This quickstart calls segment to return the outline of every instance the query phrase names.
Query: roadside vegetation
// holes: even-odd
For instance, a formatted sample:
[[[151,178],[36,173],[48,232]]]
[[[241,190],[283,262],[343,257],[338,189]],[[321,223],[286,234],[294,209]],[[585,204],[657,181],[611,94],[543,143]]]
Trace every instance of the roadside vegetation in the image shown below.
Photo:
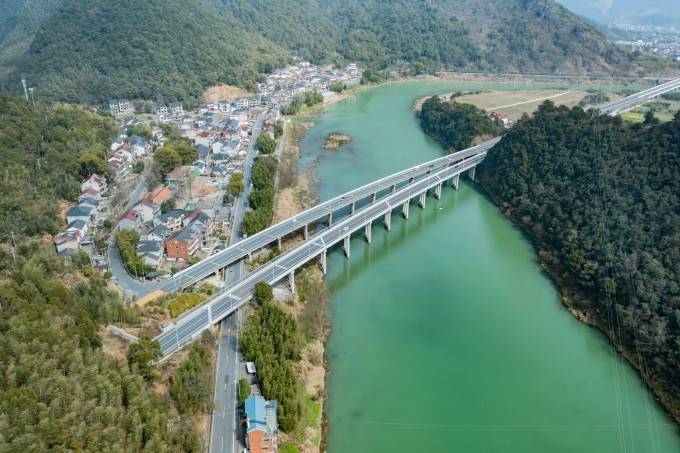
[[[213,373],[213,358],[215,344],[215,340],[211,331],[207,330],[202,333],[201,341],[191,344],[188,356],[180,365],[171,381],[170,394],[173,399],[178,410],[181,414],[190,415],[202,413],[209,413],[212,409],[213,384],[214,380]]]
[[[137,248],[140,238],[139,234],[137,231],[129,229],[124,229],[117,232],[115,238],[117,249],[123,263],[128,273],[138,277],[144,276],[148,270],[141,257],[137,255]]]
[[[224,198],[224,204],[231,202],[241,194],[245,188],[243,180],[243,173],[239,172],[235,172],[231,174],[230,178]]]
[[[159,321],[170,318],[177,318],[178,316],[201,303],[217,292],[217,288],[209,283],[202,284],[193,286],[189,291],[176,293],[167,295],[150,302],[144,308],[144,315],[150,316]]]
[[[0,451],[140,451],[201,452],[198,434],[181,418],[174,415],[168,402],[154,393],[150,384],[147,358],[155,358],[154,345],[147,348],[144,343],[134,348],[129,361],[115,359],[102,351],[101,326],[112,322],[124,322],[134,325],[140,322],[138,308],[122,303],[116,294],[107,288],[101,276],[90,268],[88,262],[78,263],[57,256],[51,245],[37,241],[23,243],[18,247],[16,267],[6,249],[0,247],[0,305],[2,309],[0,322]]]
[[[257,308],[246,322],[241,339],[241,346],[246,360],[255,362],[264,397],[268,399],[276,399],[279,403],[279,425],[284,432],[292,432],[303,415],[303,397],[299,380],[294,371],[294,363],[299,360],[303,343],[303,338],[293,317],[274,304],[271,292],[264,289],[256,289],[253,298]]]
[[[581,318],[598,326],[638,370],[676,419],[680,420],[680,219],[680,112],[668,123],[661,123],[649,112],[639,124],[631,124],[616,117],[602,116],[576,108],[557,107],[546,101],[534,114],[519,121],[481,164],[478,174],[481,183],[493,196],[505,213],[528,233],[535,242],[542,262],[561,286],[565,301]]]
[[[256,144],[259,152],[263,154],[272,154],[275,150],[277,145],[277,141],[271,137],[268,133],[261,133],[256,140]]]
[[[252,179],[253,189],[248,198],[251,208],[244,216],[241,227],[243,232],[249,235],[254,234],[268,227],[272,221],[273,213],[273,207],[275,195],[275,181],[278,164],[278,161],[273,156],[258,156],[255,160],[252,169]]]

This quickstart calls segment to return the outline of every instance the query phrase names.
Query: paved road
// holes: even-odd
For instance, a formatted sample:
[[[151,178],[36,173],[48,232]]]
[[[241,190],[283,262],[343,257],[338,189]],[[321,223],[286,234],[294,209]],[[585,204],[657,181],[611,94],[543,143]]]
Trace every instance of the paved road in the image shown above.
[[[157,337],[164,355],[168,355],[199,336],[202,331],[235,311],[250,298],[255,284],[262,281],[272,284],[289,275],[296,269],[313,259],[332,246],[361,228],[369,222],[380,217],[448,178],[474,167],[485,157],[486,152],[453,165],[397,190],[381,200],[359,209],[355,213],[336,222],[309,240],[300,244],[242,278],[234,285],[223,291],[206,303],[186,313],[178,319],[173,327]]]
[[[242,259],[249,254],[268,246],[279,238],[298,230],[311,223],[325,218],[330,214],[349,207],[353,203],[366,199],[374,193],[378,193],[386,190],[393,186],[407,184],[410,178],[419,178],[446,167],[450,164],[481,153],[489,149],[501,139],[497,138],[471,148],[444,156],[407,169],[378,180],[317,205],[291,218],[285,220],[261,232],[244,239],[220,252],[176,274],[170,279],[166,280],[161,288],[165,292],[173,292],[179,289],[187,287],[195,283],[225,267]],[[382,193],[382,198],[388,194]]]
[[[236,331],[240,326],[240,312],[235,312],[220,323],[220,335],[218,345],[214,399],[214,408],[212,418],[210,448],[210,453],[232,453],[243,446],[237,436],[238,421],[237,406],[237,390],[239,357],[238,346],[238,335]],[[250,185],[253,160],[257,155],[256,140],[261,132],[264,119],[264,113],[258,117],[254,126],[251,143],[246,158],[244,169],[244,181],[245,189],[234,202],[234,210],[232,220],[232,229],[229,246],[233,246],[241,240],[240,227],[244,215],[246,211],[248,196],[251,190]],[[228,267],[225,286],[229,286],[241,279],[244,272],[244,262],[242,258]]]
[[[603,113],[607,113],[613,115],[617,114],[623,110],[627,109],[633,106],[650,100],[660,95],[680,88],[680,78],[678,78],[654,87],[642,91],[626,97],[620,100],[598,107],[598,110]]]
[[[214,404],[212,419],[210,449],[210,453],[232,453],[240,443],[236,438],[237,396],[238,368],[238,341],[239,313],[236,312],[221,322],[218,343],[218,353],[216,369]]]
[[[125,297],[140,297],[162,286],[162,282],[143,282],[128,274],[119,255],[115,242],[115,233],[118,227],[117,222],[112,231],[108,241],[107,248],[109,264],[109,268],[116,283],[123,291]],[[125,206],[125,210],[129,209],[139,202],[143,198],[148,186],[148,179],[145,175],[140,181],[131,194]]]

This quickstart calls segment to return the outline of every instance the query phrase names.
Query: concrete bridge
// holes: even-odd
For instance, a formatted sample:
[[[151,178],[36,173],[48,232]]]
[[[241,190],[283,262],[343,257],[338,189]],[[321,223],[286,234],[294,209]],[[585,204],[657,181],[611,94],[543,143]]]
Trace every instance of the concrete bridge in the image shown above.
[[[148,293],[137,301],[142,305],[148,301],[168,293],[187,288],[212,275],[217,274],[232,265],[264,248],[274,245],[280,246],[283,238],[289,234],[301,232],[307,240],[316,225],[331,225],[337,216],[348,211],[352,212],[361,207],[379,200],[389,192],[405,185],[411,184],[420,178],[480,153],[485,152],[496,144],[500,139],[496,138],[462,151],[444,156],[406,169],[375,181],[319,204],[291,218],[285,220],[243,240],[175,274],[159,287],[155,284],[148,283]]]
[[[439,198],[447,181],[454,189],[458,188],[460,174],[467,171],[473,179],[475,168],[486,156],[486,148],[476,148],[475,153],[464,159],[456,161],[418,179],[408,180],[403,184],[390,187],[385,195],[361,207],[351,208],[341,217],[339,216],[321,231],[252,272],[208,301],[179,317],[174,325],[170,327],[157,338],[165,357],[195,339],[203,331],[235,311],[250,299],[256,283],[261,282],[272,284],[287,279],[293,291],[295,287],[294,271],[313,259],[319,259],[322,270],[326,272],[326,255],[329,248],[341,242],[347,258],[350,256],[350,237],[361,231],[367,241],[371,243],[373,226],[377,221],[390,230],[393,211],[397,210],[408,220],[412,200],[417,199],[418,206],[425,207],[428,191],[432,190],[434,196]]]
[[[341,242],[346,256],[350,256],[350,238],[361,231],[370,244],[374,224],[381,224],[389,231],[393,214],[396,209],[407,219],[413,201],[424,208],[429,190],[438,199],[447,183],[457,190],[460,175],[466,171],[474,181],[475,168],[501,138],[496,138],[479,145],[415,166],[378,180],[322,203],[244,240],[178,273],[158,290],[146,295],[145,300],[188,287],[213,274],[217,274],[261,249],[276,244],[280,246],[283,237],[296,232],[302,233],[304,241],[239,280],[209,300],[182,315],[157,338],[165,358],[190,342],[205,330],[235,311],[249,300],[256,283],[261,282],[272,284],[287,279],[291,289],[295,288],[295,270],[314,259],[319,259],[322,270],[326,273],[326,258],[328,249]],[[680,89],[680,78],[602,106],[598,110],[604,113],[614,114],[667,92]]]

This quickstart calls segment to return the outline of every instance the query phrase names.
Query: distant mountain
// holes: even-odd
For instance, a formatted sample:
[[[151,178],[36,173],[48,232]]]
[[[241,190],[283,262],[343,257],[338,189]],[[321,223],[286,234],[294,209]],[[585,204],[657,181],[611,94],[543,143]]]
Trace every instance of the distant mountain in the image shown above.
[[[680,27],[680,1],[676,0],[556,0],[573,12],[604,24],[617,23],[622,23],[646,25],[675,26]]]
[[[625,52],[607,42],[603,35],[551,0],[117,0],[8,0],[11,6],[0,12],[0,41],[14,35],[16,43],[10,57],[0,54],[0,66],[7,69],[0,77],[0,89],[18,92],[20,75],[25,74],[38,95],[72,102],[101,103],[111,97],[183,99],[197,99],[205,87],[222,82],[250,87],[267,72],[297,56],[313,61],[341,64],[351,60],[376,69],[397,66],[431,70],[443,69],[557,73],[625,74],[637,69]]]

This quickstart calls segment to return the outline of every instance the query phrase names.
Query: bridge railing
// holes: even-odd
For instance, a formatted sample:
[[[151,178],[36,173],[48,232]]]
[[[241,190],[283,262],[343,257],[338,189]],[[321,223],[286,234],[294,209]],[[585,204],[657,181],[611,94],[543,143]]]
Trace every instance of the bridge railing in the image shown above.
[[[214,297],[179,320],[173,328],[157,337],[164,355],[168,355],[192,340],[203,330],[227,316],[248,300],[256,283],[262,281],[273,284],[284,278],[337,243],[360,229],[368,223],[378,219],[408,201],[450,178],[474,167],[483,160],[486,153],[483,153],[471,159],[456,163],[408,186],[403,187],[377,202],[363,207],[353,215],[344,218],[309,240],[300,244],[244,277],[233,286]]]

